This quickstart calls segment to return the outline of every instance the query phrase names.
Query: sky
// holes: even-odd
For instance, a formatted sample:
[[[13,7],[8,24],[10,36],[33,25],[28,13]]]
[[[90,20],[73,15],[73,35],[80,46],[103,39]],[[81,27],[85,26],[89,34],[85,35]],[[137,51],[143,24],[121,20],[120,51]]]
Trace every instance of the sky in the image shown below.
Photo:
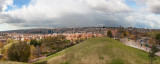
[[[0,31],[13,30],[21,29],[40,28],[60,27],[80,27],[99,26],[110,26],[115,27],[122,26],[127,27],[131,26],[139,28],[159,29],[160,27],[160,0],[0,0]]]

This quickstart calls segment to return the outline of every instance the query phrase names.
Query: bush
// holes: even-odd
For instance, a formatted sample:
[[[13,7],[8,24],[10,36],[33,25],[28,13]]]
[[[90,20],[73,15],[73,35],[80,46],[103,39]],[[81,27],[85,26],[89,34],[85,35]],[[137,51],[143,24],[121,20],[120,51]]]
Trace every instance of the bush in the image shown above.
[[[14,61],[23,62],[27,62],[29,60],[30,54],[30,47],[27,43],[23,42],[19,42],[17,43],[13,43],[12,45],[8,50],[8,54],[7,55],[9,60]]]

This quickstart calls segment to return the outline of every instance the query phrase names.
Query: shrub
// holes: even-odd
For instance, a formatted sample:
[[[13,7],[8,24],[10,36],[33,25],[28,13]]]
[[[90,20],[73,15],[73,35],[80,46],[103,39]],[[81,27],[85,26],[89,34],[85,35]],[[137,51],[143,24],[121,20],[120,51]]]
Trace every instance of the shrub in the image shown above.
[[[30,47],[27,43],[23,42],[19,42],[17,43],[13,43],[9,49],[8,50],[8,54],[7,55],[9,60],[14,61],[23,62],[27,62],[29,60],[30,54]]]

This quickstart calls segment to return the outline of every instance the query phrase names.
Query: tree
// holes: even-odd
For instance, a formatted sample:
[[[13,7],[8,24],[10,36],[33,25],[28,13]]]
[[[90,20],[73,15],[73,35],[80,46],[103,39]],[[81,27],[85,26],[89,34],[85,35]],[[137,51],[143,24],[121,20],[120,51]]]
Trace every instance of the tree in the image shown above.
[[[36,49],[34,45],[30,45],[30,50],[31,50],[30,54],[31,52],[30,59],[31,59],[35,58],[36,50]]]
[[[149,51],[150,62],[152,63],[153,58],[157,55],[154,54],[159,51],[157,47],[154,45],[152,45],[151,51]]]
[[[62,35],[59,35],[56,37],[57,39],[62,41],[62,40],[66,39],[66,36]]]
[[[30,45],[34,45],[36,47],[38,44],[40,47],[41,43],[41,42],[34,39],[31,39]]]
[[[156,41],[157,39],[160,46],[160,33],[156,35]]]
[[[42,49],[41,51],[40,46],[36,46],[35,49],[36,47],[36,53],[35,54],[39,57],[42,52]]]
[[[0,48],[2,48],[5,44],[0,42]]]
[[[8,40],[7,38],[7,44],[14,42],[14,40],[9,38]]]
[[[109,30],[108,29],[107,36],[112,38],[113,36],[111,31]]]
[[[23,62],[27,62],[29,60],[30,54],[30,47],[27,43],[23,42],[19,42],[17,43],[13,43],[10,48],[9,48],[7,53],[9,53],[7,55],[9,60],[14,61]]]

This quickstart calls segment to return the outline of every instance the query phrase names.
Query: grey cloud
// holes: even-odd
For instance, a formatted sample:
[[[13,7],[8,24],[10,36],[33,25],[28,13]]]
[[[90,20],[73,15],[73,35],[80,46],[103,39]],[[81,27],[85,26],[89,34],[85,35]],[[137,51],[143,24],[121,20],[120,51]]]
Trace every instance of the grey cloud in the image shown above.
[[[4,1],[6,0],[0,0],[0,13],[3,9]]]
[[[2,22],[21,27],[72,27],[91,26],[102,26],[100,25],[107,26],[123,26],[127,27],[127,26],[146,27],[152,28],[156,27],[160,27],[160,26],[156,26],[156,24],[160,24],[160,23],[157,22],[160,21],[159,17],[158,17],[154,14],[143,14],[138,12],[134,12],[123,2],[126,0],[67,0],[69,1],[63,0],[36,0],[38,1],[33,1],[31,2],[35,5],[31,4],[27,7],[24,6],[22,9],[19,9],[13,10],[7,14],[3,18],[3,19],[7,20]],[[151,18],[156,18],[154,19],[149,19]],[[64,1],[66,2],[63,2]],[[154,22],[151,22],[152,21]]]
[[[158,6],[153,6],[151,7],[151,11],[157,14],[160,14],[160,5],[156,5]],[[159,4],[160,4],[160,3],[159,2]]]
[[[149,9],[150,10],[155,13],[158,14],[160,14],[160,0],[151,0],[153,1],[149,0],[146,2],[146,5]]]
[[[100,25],[107,26],[119,26],[121,25],[126,26],[130,26],[134,23],[130,22],[129,22],[125,19],[125,15],[127,17],[128,14],[122,13],[106,14],[101,14],[94,12],[86,14],[71,14],[63,15],[63,16],[59,18],[50,19],[46,19],[40,20],[42,19],[37,19],[32,21],[26,22],[23,23],[22,21],[21,25],[19,22],[19,26],[28,27],[75,27],[90,26],[102,26]],[[14,24],[16,23],[11,23]],[[30,23],[31,22],[33,23]]]
[[[88,0],[69,0],[65,2],[62,2],[66,0],[63,0],[43,0],[38,0],[35,2],[31,2],[35,4],[33,6],[32,4],[27,7],[24,7],[21,9],[14,10],[9,13],[9,17],[6,22],[7,23],[15,25],[28,27],[31,26],[50,26],[54,25],[55,26],[89,26],[102,25],[106,25],[106,21],[108,25],[114,25],[114,23],[115,21],[119,21],[120,19],[118,20],[114,20],[114,18],[111,18],[108,16],[104,14],[117,13],[125,13],[125,12],[130,10],[128,6],[123,2],[124,0]]]
[[[159,14],[160,14],[160,0],[133,0],[135,1],[139,4],[144,5],[146,6],[148,10],[154,13]]]

